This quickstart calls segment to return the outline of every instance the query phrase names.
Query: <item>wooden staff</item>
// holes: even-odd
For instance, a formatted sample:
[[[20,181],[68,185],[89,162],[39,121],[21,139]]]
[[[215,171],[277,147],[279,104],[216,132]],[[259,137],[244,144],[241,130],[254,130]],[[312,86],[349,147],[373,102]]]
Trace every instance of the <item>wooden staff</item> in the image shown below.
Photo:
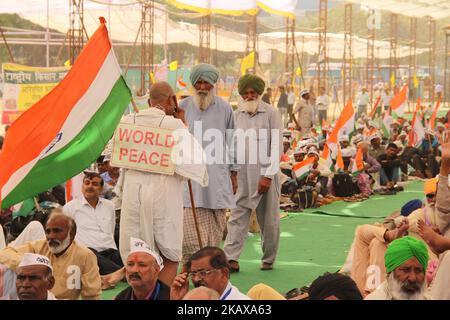
[[[196,214],[195,207],[194,199],[193,194],[191,180],[188,180],[188,184],[190,197],[192,212],[194,220],[196,230],[199,243],[200,249],[204,247],[203,246],[202,242],[199,228]]]

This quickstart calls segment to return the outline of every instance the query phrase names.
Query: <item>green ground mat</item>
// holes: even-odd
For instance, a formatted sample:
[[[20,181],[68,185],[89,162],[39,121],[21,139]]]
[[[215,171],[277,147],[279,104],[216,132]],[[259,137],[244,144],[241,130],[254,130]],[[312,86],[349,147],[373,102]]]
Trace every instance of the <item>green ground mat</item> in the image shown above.
[[[281,219],[281,233],[279,251],[274,269],[270,271],[260,271],[261,243],[259,234],[252,234],[248,237],[242,254],[239,260],[241,271],[231,275],[231,282],[245,293],[254,285],[262,282],[268,284],[283,294],[296,287],[301,287],[308,284],[325,272],[334,272],[340,269],[344,262],[354,236],[354,230],[358,225],[374,223],[393,211],[398,209],[409,200],[417,198],[423,198],[423,181],[411,181],[407,186],[404,191],[392,196],[374,196],[370,199],[360,203],[349,203],[343,202],[335,203],[322,207],[320,212],[314,212],[318,209],[309,209],[299,213],[289,213],[287,217]],[[126,283],[120,282],[115,289],[103,291],[102,299],[111,299],[127,286]],[[321,212],[332,212],[326,215]]]
[[[304,212],[325,214],[329,215],[344,216],[364,218],[382,218],[399,209],[407,202],[414,199],[420,199],[424,198],[423,189],[423,181],[415,180],[410,182],[405,186],[405,190],[394,195],[376,195],[372,196],[367,200],[360,202],[355,202],[351,203],[342,201],[338,201],[316,209],[308,209]]]

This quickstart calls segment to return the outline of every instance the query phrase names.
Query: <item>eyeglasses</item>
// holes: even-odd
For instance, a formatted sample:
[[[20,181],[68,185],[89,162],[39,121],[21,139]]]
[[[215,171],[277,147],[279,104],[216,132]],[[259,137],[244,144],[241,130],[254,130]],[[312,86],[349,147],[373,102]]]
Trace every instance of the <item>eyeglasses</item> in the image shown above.
[[[211,273],[217,270],[218,269],[212,269],[210,270],[204,270],[193,272],[191,272],[188,274],[191,279],[197,277],[203,279]]]
[[[437,194],[431,193],[429,194],[427,194],[426,197],[430,199],[434,198],[436,195]]]

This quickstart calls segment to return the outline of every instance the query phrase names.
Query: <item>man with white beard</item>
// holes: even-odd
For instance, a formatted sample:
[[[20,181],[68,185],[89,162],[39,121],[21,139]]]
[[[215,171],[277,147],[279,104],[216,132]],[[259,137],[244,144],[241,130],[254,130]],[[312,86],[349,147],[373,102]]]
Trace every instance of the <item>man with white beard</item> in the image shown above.
[[[190,78],[191,83],[194,88],[194,95],[181,101],[180,108],[185,110],[185,119],[190,131],[201,144],[206,154],[207,171],[209,178],[209,185],[204,187],[193,181],[192,188],[200,237],[202,246],[211,246],[216,247],[220,245],[226,224],[226,210],[235,208],[234,194],[237,188],[237,172],[240,168],[235,163],[234,156],[229,153],[235,124],[232,109],[229,103],[214,94],[214,88],[219,76],[218,70],[214,66],[203,63],[195,66],[191,71]],[[188,187],[186,183],[184,193],[183,256],[182,260],[185,264],[191,255],[201,249],[195,225]]]
[[[263,79],[255,75],[247,74],[240,78],[238,85],[239,94],[243,98],[235,112],[238,159],[241,168],[238,174],[238,188],[236,196],[237,208],[232,210],[227,226],[228,233],[224,245],[224,251],[229,261],[230,270],[235,272],[239,271],[238,260],[242,251],[247,233],[252,210],[256,208],[256,215],[261,231],[262,249],[263,253],[261,270],[271,270],[277,254],[280,234],[279,217],[279,204],[281,191],[279,162],[283,151],[282,136],[282,124],[280,115],[275,108],[261,100],[261,95],[264,91],[265,84]]]
[[[76,223],[72,218],[60,213],[53,213],[47,222],[45,229],[45,233],[46,239],[29,242],[19,247],[8,247],[0,251],[0,266],[4,268],[6,267],[8,272],[3,273],[4,276],[15,277],[11,270],[15,272],[21,261],[23,256],[27,253],[39,254],[48,257],[53,269],[53,275],[55,279],[55,284],[51,291],[57,299],[62,299],[77,300],[81,297],[86,300],[95,299],[100,299],[101,291],[101,281],[96,257],[93,252],[86,247],[77,243],[74,240],[76,233]],[[3,292],[0,292],[0,297],[5,297],[13,298],[16,296],[15,289],[11,288],[3,288]],[[9,283],[11,279],[0,279],[1,284],[5,282]]]
[[[427,287],[425,277],[429,257],[427,248],[424,242],[410,236],[406,236],[393,241],[386,250],[385,257],[385,265],[387,273],[387,280],[382,283],[377,289],[366,297],[365,300],[431,300],[426,291]]]

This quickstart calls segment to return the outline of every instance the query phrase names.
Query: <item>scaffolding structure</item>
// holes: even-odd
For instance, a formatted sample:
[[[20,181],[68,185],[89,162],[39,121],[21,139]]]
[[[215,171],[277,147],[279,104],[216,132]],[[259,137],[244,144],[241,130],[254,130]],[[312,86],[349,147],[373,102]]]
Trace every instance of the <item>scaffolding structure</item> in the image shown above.
[[[84,9],[83,0],[69,0],[69,18],[70,24],[68,32],[68,44],[69,56],[70,64],[72,65],[81,51],[84,45],[84,35],[85,31],[84,26]]]
[[[212,15],[209,14],[202,16],[201,19],[199,26],[199,61],[203,63],[210,63],[211,57],[210,41],[211,39],[211,16]]]
[[[246,56],[252,52],[254,52],[254,59],[255,59],[254,63],[254,67],[247,70],[247,72],[251,74],[255,74],[255,67],[257,63],[257,54],[256,50],[257,46],[257,16],[256,14],[254,15],[250,15],[249,20],[247,24],[246,45],[245,54]]]
[[[348,99],[352,99],[352,4],[345,4],[344,21],[344,43],[343,66],[343,77],[342,81],[343,89],[343,99],[344,105]]]
[[[391,89],[394,89],[396,84],[396,79],[398,67],[397,53],[398,31],[398,15],[393,13],[390,16],[390,43],[389,66],[389,76]],[[394,79],[394,83],[391,82],[391,79]]]
[[[444,104],[450,100],[450,69],[449,71],[450,65],[450,25],[445,27],[444,28],[445,39],[444,66],[444,89],[443,94],[444,94],[443,98]]]
[[[327,31],[327,10],[328,0],[319,0],[319,31],[318,48],[317,71],[317,93],[320,87],[326,87],[327,77]]]
[[[286,76],[290,77],[291,80],[293,80],[295,75],[294,71],[295,59],[294,61],[295,55],[295,19],[288,17],[286,17],[286,44],[285,67],[285,72]]]
[[[374,28],[375,22],[368,24],[367,50],[366,73],[366,83],[367,89],[370,94],[370,101],[373,101],[374,89],[373,83],[374,81],[374,74],[375,56],[374,52],[375,46],[375,26]],[[369,18],[375,19],[375,14],[374,9],[370,9],[368,15]]]
[[[409,86],[410,88],[414,88],[414,83],[413,78],[416,77],[415,71],[416,69],[416,58],[417,36],[417,18],[413,17],[410,20],[410,34],[411,40],[409,44],[409,59],[408,78]]]
[[[9,62],[14,63],[15,63],[12,52],[9,45],[3,32],[2,28],[0,28],[0,33],[3,41],[8,53],[9,58]]]
[[[436,20],[430,18],[428,19],[429,29],[429,35],[428,39],[430,40],[429,45],[429,73],[430,77],[429,88],[429,101],[433,103],[434,103],[435,99],[435,92],[434,88],[435,84],[435,76],[436,54]]]
[[[140,31],[141,39],[141,80],[140,95],[145,95],[147,90],[151,85],[150,77],[150,73],[153,72],[154,41],[154,22],[155,18],[154,11],[154,1],[150,0],[142,3],[141,6],[141,27]]]

